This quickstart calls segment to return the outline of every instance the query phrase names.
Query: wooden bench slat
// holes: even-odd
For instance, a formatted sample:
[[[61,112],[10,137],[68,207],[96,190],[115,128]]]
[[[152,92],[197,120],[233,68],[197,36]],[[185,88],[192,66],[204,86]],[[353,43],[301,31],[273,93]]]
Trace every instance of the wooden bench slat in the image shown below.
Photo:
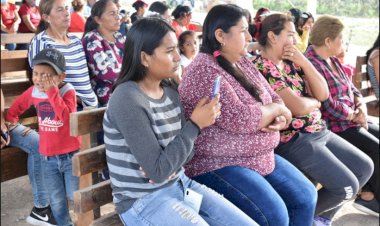
[[[119,216],[116,212],[112,212],[103,216],[98,219],[97,219],[90,225],[93,226],[123,226],[123,224]]]
[[[73,175],[78,176],[86,175],[86,174],[99,171],[99,170],[104,168],[107,166],[106,159],[105,149],[105,145],[103,144],[104,145],[97,146],[93,148],[82,151],[78,153],[73,156],[72,161]]]
[[[73,136],[78,136],[86,134],[93,132],[97,132],[103,130],[102,121],[103,123],[103,117],[106,107],[101,107],[103,108],[92,109],[91,111],[87,111],[75,112],[70,114],[70,135]]]
[[[27,175],[27,162],[28,154],[20,149],[19,149],[15,147],[7,147],[1,150],[1,182],[2,182],[16,178],[26,175]]]
[[[92,210],[100,207],[108,203],[112,202],[113,197],[112,196],[112,190],[110,180],[107,180],[91,186],[89,187],[84,188],[74,192],[74,212],[79,213],[85,213]]]
[[[18,33],[14,34],[1,34],[1,45],[3,45],[11,43],[21,44],[30,43],[32,39],[35,35],[34,33]],[[69,34],[72,34],[76,36],[81,39],[83,35],[83,33],[81,32],[73,32]]]

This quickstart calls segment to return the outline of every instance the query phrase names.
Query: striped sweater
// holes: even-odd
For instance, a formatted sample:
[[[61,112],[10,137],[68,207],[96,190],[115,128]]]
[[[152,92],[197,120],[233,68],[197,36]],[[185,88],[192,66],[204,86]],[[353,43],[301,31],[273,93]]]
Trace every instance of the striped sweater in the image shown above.
[[[77,96],[79,96],[82,101],[83,106],[91,106],[96,107],[98,104],[97,98],[91,86],[90,81],[88,68],[86,59],[82,44],[80,39],[74,35],[67,34],[70,40],[70,44],[66,45],[61,44],[57,43],[46,34],[46,31],[42,31],[33,38],[29,47],[28,59],[30,67],[33,68],[32,63],[33,58],[42,50],[46,48],[53,48],[58,50],[62,52],[65,57],[66,63],[66,77],[64,81],[72,84],[76,92]]]
[[[118,213],[122,213],[128,210],[137,199],[174,183],[178,179],[178,175],[183,173],[184,170],[182,166],[194,156],[193,145],[200,130],[191,122],[186,122],[184,117],[177,90],[170,87],[164,86],[164,96],[160,99],[153,99],[144,94],[138,87],[136,83],[131,81],[121,84],[116,88],[111,97],[103,120],[104,140],[106,147],[106,151],[107,163],[109,168],[114,201]],[[168,177],[174,173],[176,171],[177,177],[169,181]],[[140,166],[148,176],[143,176]],[[149,183],[149,179],[154,180],[154,184]]]

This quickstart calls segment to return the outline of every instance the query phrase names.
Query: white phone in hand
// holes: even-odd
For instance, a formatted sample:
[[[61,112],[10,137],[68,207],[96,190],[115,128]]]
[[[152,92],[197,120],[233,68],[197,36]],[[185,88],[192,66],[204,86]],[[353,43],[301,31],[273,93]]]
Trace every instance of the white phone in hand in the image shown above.
[[[221,82],[222,77],[220,76],[218,76],[214,81],[212,93],[211,98],[213,98],[218,94],[219,94]]]

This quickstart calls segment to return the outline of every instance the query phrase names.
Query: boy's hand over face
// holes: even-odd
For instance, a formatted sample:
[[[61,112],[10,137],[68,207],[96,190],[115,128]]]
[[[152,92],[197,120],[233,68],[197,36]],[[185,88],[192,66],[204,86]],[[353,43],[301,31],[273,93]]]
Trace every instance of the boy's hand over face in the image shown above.
[[[43,86],[45,92],[47,92],[49,90],[54,87],[58,87],[58,85],[51,74],[44,74],[42,78],[42,81],[41,82]]]

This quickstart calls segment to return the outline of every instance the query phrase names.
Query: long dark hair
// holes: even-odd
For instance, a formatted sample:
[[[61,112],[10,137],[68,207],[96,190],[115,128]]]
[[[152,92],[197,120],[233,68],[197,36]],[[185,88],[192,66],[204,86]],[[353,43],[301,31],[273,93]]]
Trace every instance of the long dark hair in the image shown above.
[[[149,11],[156,12],[160,14],[161,15],[163,15],[169,8],[169,6],[164,2],[156,1],[152,3],[149,8]]]
[[[113,88],[114,89],[119,85],[125,82],[130,81],[140,81],[144,79],[146,75],[147,69],[142,65],[141,58],[141,52],[144,52],[149,55],[153,54],[155,49],[160,46],[163,38],[168,32],[176,32],[166,21],[156,18],[151,18],[147,17],[139,20],[135,22],[129,31],[125,42],[123,62],[122,63],[122,68],[118,78]]]
[[[221,43],[219,43],[215,37],[215,31],[218,29],[222,29],[224,33],[228,33],[231,27],[235,26],[244,16],[245,18],[245,13],[243,9],[235,5],[231,4],[224,4],[220,5],[217,5],[212,8],[207,15],[204,21],[203,29],[201,53],[213,54],[214,51],[221,49]],[[235,69],[231,63],[221,55],[216,58],[218,65],[223,68],[226,72],[232,75],[250,94],[252,96],[258,101],[260,100],[258,89],[253,83],[249,81],[243,73]]]
[[[372,47],[366,52],[366,62],[368,62],[370,54],[371,54],[374,49],[379,48],[379,33],[378,36]]]
[[[111,2],[115,4],[115,0],[99,0],[92,6],[91,11],[91,16],[88,18],[87,19],[85,25],[85,30],[83,36],[83,37],[89,32],[98,28],[99,24],[95,21],[94,17],[96,16],[100,18],[101,16],[104,12],[108,3]]]

